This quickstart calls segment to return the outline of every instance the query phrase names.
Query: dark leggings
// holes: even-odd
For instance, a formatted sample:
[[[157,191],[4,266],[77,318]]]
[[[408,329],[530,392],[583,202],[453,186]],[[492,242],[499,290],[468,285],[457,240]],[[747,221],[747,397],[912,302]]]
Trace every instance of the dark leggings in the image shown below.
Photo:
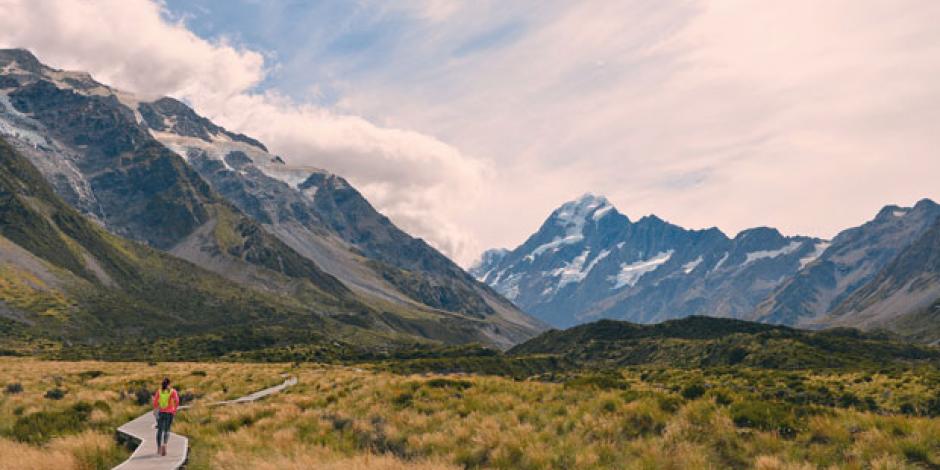
[[[157,432],[156,437],[157,441],[157,445],[166,444],[168,440],[170,432],[170,428],[174,417],[173,413],[159,412],[157,420]]]

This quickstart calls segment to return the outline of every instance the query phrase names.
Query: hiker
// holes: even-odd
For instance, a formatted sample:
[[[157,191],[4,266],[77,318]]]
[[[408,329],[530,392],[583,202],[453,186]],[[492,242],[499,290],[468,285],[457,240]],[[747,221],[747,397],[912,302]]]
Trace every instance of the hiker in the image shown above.
[[[171,425],[179,404],[179,399],[178,392],[174,389],[170,387],[170,378],[164,378],[162,382],[161,387],[155,394],[153,400],[153,405],[157,420],[157,431],[156,435],[157,443],[157,453],[162,456],[166,456],[166,447],[170,432]]]

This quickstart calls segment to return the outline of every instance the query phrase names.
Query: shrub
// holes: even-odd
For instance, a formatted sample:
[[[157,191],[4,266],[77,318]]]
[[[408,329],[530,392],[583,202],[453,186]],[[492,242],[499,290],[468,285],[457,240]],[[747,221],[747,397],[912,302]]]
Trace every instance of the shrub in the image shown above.
[[[93,407],[85,402],[79,402],[68,409],[61,411],[41,411],[18,418],[11,431],[11,435],[17,440],[33,444],[42,444],[57,436],[73,434],[81,431]]]
[[[629,383],[618,373],[603,373],[587,374],[579,376],[565,382],[565,387],[580,388],[618,389],[625,390],[629,389]]]
[[[403,408],[411,406],[413,402],[414,397],[412,392],[403,392],[398,394],[392,398],[392,402],[396,407]]]
[[[188,392],[183,392],[179,394],[180,405],[186,405],[190,403],[198,397],[192,392],[186,391]]]
[[[904,402],[899,406],[899,410],[902,414],[909,415],[915,415],[917,411],[916,412],[916,407],[912,404],[908,402]]]
[[[151,403],[153,395],[148,389],[144,388],[139,388],[134,392],[135,400],[136,404],[141,405],[145,405]]]
[[[54,388],[49,390],[45,393],[44,398],[54,400],[59,400],[65,397],[66,392],[59,388]]]
[[[773,431],[788,439],[796,435],[796,428],[791,411],[787,406],[773,402],[748,400],[732,404],[730,410],[733,422],[739,427],[755,428],[765,431]]]
[[[14,383],[10,383],[6,385],[5,389],[5,393],[10,395],[15,394],[22,393],[24,389],[21,383],[16,382]]]
[[[677,411],[681,406],[683,402],[681,398],[675,396],[669,395],[661,395],[657,397],[657,402],[660,409],[668,413],[673,413]]]
[[[859,409],[862,402],[854,393],[847,391],[840,396],[839,401],[839,405],[844,408],[855,407]]]
[[[195,370],[191,372],[192,377],[193,376],[206,377],[207,375],[207,373],[203,370]]]
[[[94,379],[103,375],[103,372],[99,370],[90,370],[88,371],[83,371],[78,374],[81,379],[84,380]]]
[[[705,387],[700,383],[694,383],[684,387],[681,392],[682,396],[687,399],[692,400],[699,398],[705,394]]]
[[[470,382],[465,380],[456,380],[445,378],[435,378],[424,383],[429,387],[434,388],[454,388],[459,390],[463,390],[471,387],[474,385]]]

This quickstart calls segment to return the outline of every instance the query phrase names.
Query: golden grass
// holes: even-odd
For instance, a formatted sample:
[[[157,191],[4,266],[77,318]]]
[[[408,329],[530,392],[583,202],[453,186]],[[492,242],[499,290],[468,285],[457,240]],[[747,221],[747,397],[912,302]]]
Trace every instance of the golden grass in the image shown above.
[[[534,381],[519,382],[497,377],[449,376],[405,376],[341,366],[207,363],[146,364],[85,362],[46,362],[27,359],[0,359],[0,385],[19,380],[25,392],[0,399],[0,455],[16,456],[16,468],[105,468],[127,456],[111,440],[114,427],[147,409],[137,405],[130,390],[142,383],[154,385],[164,375],[170,375],[184,390],[199,396],[194,407],[179,414],[172,430],[191,437],[190,469],[224,468],[229,469],[371,468],[386,469],[490,468],[523,469],[606,468],[641,469],[701,469],[924,468],[940,465],[940,420],[842,408],[808,408],[812,413],[799,418],[797,431],[791,436],[735,425],[730,406],[710,393],[694,399],[684,399],[668,381],[643,380],[637,371],[622,372],[630,390],[611,390]],[[15,420],[32,412],[61,410],[80,402],[109,404],[92,410],[82,431],[38,444],[17,443],[11,432]],[[809,374],[804,378],[809,387],[841,383],[858,396],[878,395],[885,409],[901,398],[926,392],[914,375],[856,380],[860,374]],[[198,404],[233,397],[280,382],[284,372],[297,376],[300,383],[281,394],[248,405],[209,407]],[[720,378],[720,388],[734,400],[742,400],[744,389],[770,387],[769,377],[756,372],[755,377]],[[57,385],[68,392],[62,400],[47,400],[41,395]],[[103,371],[99,377],[82,378],[81,371]],[[699,378],[693,370],[676,375]]]

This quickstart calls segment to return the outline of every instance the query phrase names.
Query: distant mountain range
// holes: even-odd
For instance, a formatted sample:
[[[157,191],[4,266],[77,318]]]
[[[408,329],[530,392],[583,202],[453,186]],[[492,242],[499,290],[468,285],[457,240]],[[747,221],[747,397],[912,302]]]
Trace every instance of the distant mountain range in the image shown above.
[[[718,229],[687,230],[650,215],[633,222],[615,209],[604,197],[589,194],[556,208],[535,234],[514,250],[491,250],[469,271],[528,312],[557,327],[566,327],[603,318],[649,323],[695,315],[725,317],[796,326],[817,327],[836,325],[868,328],[885,327],[930,340],[940,332],[926,318],[936,316],[940,287],[935,251],[938,241],[940,206],[925,198],[912,208],[888,206],[867,224],[843,231],[831,241],[802,236],[784,237],[776,229],[763,227],[744,230],[731,239]]]
[[[88,73],[63,71],[43,65],[28,50],[0,50],[0,136],[10,145],[10,151],[36,167],[60,200],[115,236],[158,249],[251,292],[284,297],[328,317],[333,316],[367,331],[455,343],[477,341],[505,348],[544,329],[542,323],[525,314],[485,284],[479,282],[425,242],[406,234],[374,209],[346,180],[325,170],[291,166],[256,139],[224,129],[201,116],[185,104],[170,97],[147,101],[97,82]],[[22,306],[14,307],[0,295],[10,318],[23,319],[36,313]],[[0,251],[24,249],[44,260],[48,253],[29,249],[9,237]],[[79,301],[78,311],[88,311]],[[111,278],[121,286],[120,276]]]

